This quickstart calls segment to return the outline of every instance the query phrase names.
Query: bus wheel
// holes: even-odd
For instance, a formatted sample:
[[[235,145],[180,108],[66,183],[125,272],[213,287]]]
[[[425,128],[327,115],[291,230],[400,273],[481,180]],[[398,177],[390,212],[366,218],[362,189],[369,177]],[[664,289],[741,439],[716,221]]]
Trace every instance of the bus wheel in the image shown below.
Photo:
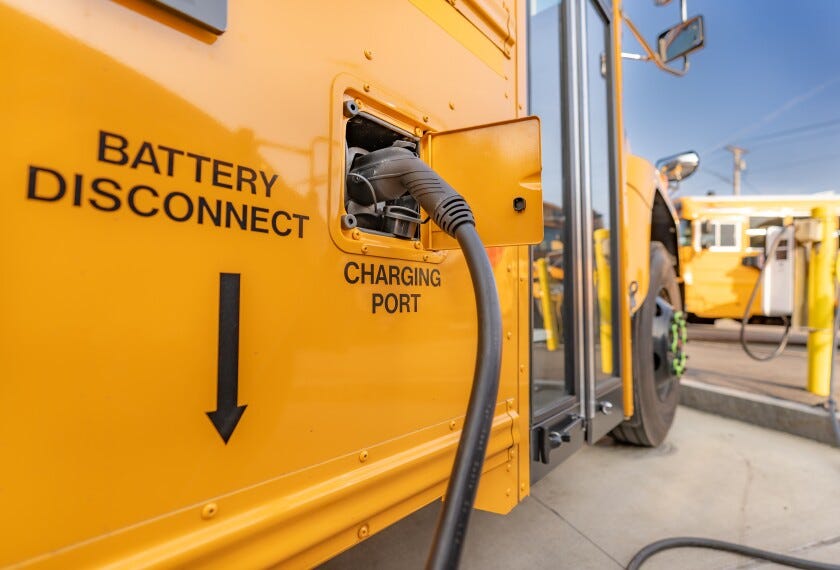
[[[679,399],[679,379],[685,368],[686,319],[682,309],[682,302],[671,257],[661,242],[652,242],[650,248],[650,281],[648,293],[641,307],[633,317],[632,324],[634,416],[614,429],[612,434],[618,441],[645,446],[656,446],[663,442],[672,424]]]

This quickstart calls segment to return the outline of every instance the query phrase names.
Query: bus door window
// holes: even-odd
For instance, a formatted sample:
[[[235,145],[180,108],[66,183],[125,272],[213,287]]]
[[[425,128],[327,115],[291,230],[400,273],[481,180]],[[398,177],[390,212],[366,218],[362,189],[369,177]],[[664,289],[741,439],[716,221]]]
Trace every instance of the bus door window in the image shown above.
[[[594,374],[596,381],[618,375],[614,365],[615,334],[619,328],[613,324],[618,312],[613,310],[613,274],[614,260],[611,256],[611,231],[615,217],[614,194],[612,190],[610,100],[606,60],[609,54],[610,38],[609,23],[597,2],[587,0],[585,14],[586,45],[585,58],[585,78],[587,90],[588,148],[588,177],[590,193],[589,205],[592,237],[590,256],[593,260],[591,272],[593,289],[592,299],[593,315]]]
[[[567,241],[567,223],[563,191],[563,125],[561,96],[563,86],[562,0],[532,0],[529,12],[530,39],[529,48],[529,114],[540,116],[542,143],[542,176],[544,207],[544,240],[532,249],[532,290],[533,294],[532,321],[532,415],[535,421],[550,415],[564,402],[573,399],[577,391],[571,374],[567,374],[566,333],[564,324],[567,320],[566,285],[565,279],[569,260],[565,254]]]

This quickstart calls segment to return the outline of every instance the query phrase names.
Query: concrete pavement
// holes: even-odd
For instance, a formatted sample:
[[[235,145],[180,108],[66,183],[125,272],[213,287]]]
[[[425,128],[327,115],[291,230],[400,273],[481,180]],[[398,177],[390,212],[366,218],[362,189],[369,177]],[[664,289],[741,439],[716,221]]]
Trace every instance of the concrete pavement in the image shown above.
[[[474,513],[461,566],[466,569],[533,568],[622,569],[638,549],[648,543],[669,536],[687,535],[704,536],[743,543],[822,561],[840,563],[840,518],[836,500],[840,495],[840,451],[823,444],[681,407],[667,442],[657,450],[616,445],[607,439],[593,447],[583,449],[532,488],[532,495],[505,517],[478,512]],[[379,569],[423,568],[439,506],[437,502],[367,540],[322,567],[327,570],[366,568]],[[644,569],[775,568],[729,554],[693,549],[659,553],[645,565]]]

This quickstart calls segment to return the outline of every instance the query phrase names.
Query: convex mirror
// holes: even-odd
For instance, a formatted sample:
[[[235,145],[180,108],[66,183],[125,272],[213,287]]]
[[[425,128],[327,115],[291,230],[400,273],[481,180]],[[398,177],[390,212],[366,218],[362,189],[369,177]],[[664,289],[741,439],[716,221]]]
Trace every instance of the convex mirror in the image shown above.
[[[661,34],[658,39],[658,52],[660,60],[666,63],[686,55],[703,47],[704,43],[704,28],[702,15],[698,15],[683,22],[667,30]]]
[[[660,159],[656,163],[657,169],[672,183],[680,182],[695,172],[699,165],[700,158],[697,152],[691,151],[687,151],[678,154]]]

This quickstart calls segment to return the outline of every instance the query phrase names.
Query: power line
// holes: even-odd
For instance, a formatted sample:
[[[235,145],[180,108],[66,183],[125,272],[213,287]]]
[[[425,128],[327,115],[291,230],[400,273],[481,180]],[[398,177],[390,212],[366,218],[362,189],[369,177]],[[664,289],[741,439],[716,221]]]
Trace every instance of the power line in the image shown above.
[[[704,167],[698,170],[698,174],[703,174],[711,176],[719,179],[728,184],[732,184],[732,180],[726,176],[714,171]]]
[[[816,157],[807,158],[780,164],[773,164],[768,168],[764,168],[753,166],[753,173],[762,174],[768,172],[772,172],[787,169],[792,169],[807,164],[811,164],[817,162],[823,162],[840,158],[840,154],[833,154]]]
[[[806,132],[814,130],[818,130],[830,127],[834,125],[840,125],[840,118],[836,118],[830,120],[807,124],[801,126],[760,135],[745,138],[741,141],[760,141],[783,137],[798,133]]]
[[[764,148],[781,144],[792,145],[796,145],[826,137],[835,137],[840,135],[840,125],[828,127],[818,132],[804,132],[782,137],[777,137],[760,142],[757,144],[750,143],[750,148]]]

